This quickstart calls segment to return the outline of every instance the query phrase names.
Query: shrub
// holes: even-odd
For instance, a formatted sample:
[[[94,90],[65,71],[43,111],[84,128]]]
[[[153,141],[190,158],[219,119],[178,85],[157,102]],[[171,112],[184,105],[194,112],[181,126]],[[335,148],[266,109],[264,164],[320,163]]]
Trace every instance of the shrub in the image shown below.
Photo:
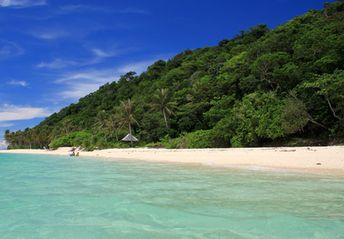
[[[197,131],[181,135],[180,137],[167,141],[167,139],[163,140],[163,145],[165,145],[167,149],[168,148],[210,148],[214,147],[214,139],[212,130],[199,130]]]
[[[214,128],[215,138],[233,147],[256,146],[261,139],[276,139],[284,136],[286,134],[283,130],[281,117],[283,106],[283,102],[278,98],[274,92],[265,93],[257,92],[245,96],[241,101],[237,102],[228,115],[217,123],[217,124]]]
[[[56,149],[60,147],[76,147],[80,146],[85,148],[88,149],[92,144],[93,135],[90,133],[83,131],[77,131],[61,137],[54,139],[48,146],[52,149]]]

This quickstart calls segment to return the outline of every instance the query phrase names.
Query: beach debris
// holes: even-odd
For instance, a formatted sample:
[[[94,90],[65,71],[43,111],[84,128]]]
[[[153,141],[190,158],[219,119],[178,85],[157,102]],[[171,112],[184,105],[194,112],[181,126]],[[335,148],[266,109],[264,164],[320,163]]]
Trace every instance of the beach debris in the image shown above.
[[[323,165],[319,162],[317,163],[315,164],[317,165]]]
[[[279,152],[295,152],[297,150],[293,149],[289,150],[285,149],[283,150],[279,150]]]
[[[309,147],[307,147],[307,150],[315,152],[318,150],[314,149],[313,149]]]

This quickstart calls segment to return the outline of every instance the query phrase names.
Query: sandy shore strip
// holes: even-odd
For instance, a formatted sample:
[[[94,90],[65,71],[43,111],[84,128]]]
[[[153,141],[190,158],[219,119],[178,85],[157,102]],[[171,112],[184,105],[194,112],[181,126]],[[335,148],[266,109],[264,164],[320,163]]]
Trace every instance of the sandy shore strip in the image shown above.
[[[304,172],[315,173],[344,174],[344,146],[330,146],[326,147],[288,147],[266,148],[240,148],[218,149],[150,149],[144,148],[114,149],[98,150],[90,152],[81,152],[79,156],[83,156],[113,160],[118,160],[122,159],[133,160],[142,160],[155,162],[186,163],[199,164],[216,167],[223,167],[264,170],[274,169],[300,171]],[[68,155],[69,148],[62,148],[53,151],[41,150],[6,150],[0,151],[0,153],[40,154],[51,155]]]

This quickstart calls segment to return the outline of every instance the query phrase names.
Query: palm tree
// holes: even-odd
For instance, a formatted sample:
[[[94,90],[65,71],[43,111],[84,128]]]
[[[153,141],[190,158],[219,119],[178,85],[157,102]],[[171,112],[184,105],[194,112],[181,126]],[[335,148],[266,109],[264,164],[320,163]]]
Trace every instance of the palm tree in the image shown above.
[[[99,111],[96,117],[95,127],[100,131],[104,130],[105,124],[106,124],[107,112],[104,110],[100,110],[102,111]]]
[[[122,114],[121,115],[121,121],[123,125],[127,124],[128,126],[129,134],[132,135],[132,125],[135,124],[140,125],[134,117],[134,108],[133,101],[132,101],[129,99],[125,101],[121,101]]]
[[[118,131],[122,128],[123,124],[122,125],[120,117],[119,115],[112,112],[112,113],[109,114],[105,120],[104,125],[104,127],[110,131],[109,137],[113,137],[113,131],[115,134],[116,139],[118,142]]]
[[[12,144],[13,144],[13,133],[10,132],[10,130],[6,130],[5,133],[5,137],[4,135],[5,141],[9,146]]]
[[[154,95],[153,100],[152,106],[156,109],[160,110],[160,111],[163,115],[166,128],[169,128],[168,121],[168,117],[173,114],[174,114],[174,110],[176,106],[176,103],[171,101],[171,96],[168,91],[167,89],[159,89],[156,95]]]

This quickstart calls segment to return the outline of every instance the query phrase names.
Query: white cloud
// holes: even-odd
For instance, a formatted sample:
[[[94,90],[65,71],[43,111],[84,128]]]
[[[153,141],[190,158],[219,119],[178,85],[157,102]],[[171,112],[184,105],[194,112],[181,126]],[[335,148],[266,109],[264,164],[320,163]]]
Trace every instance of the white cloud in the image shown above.
[[[8,145],[6,141],[5,140],[1,140],[0,138],[0,149],[7,149]]]
[[[98,48],[95,48],[91,50],[93,54],[97,57],[101,58],[105,58],[112,57],[117,55],[117,53],[113,51],[112,52],[106,51],[103,50]]]
[[[22,106],[6,104],[2,104],[4,105],[0,105],[0,149],[6,149],[8,145],[2,136],[4,135],[4,130],[9,128],[15,125],[12,121],[28,120],[38,118],[46,117],[52,114],[54,112],[53,111],[43,108],[27,106]]]
[[[55,83],[70,83],[85,82],[100,83],[112,81],[114,80],[114,70],[107,69],[105,70],[96,70],[84,71],[67,73],[59,79],[56,80]]]
[[[67,5],[61,6],[59,9],[61,14],[62,13],[66,13],[80,11],[85,9],[89,10],[87,9],[89,8],[84,5],[78,4],[74,4],[76,5]]]
[[[96,64],[103,61],[104,59],[109,58],[116,57],[122,54],[124,54],[129,52],[134,48],[130,48],[124,49],[125,48],[119,49],[108,49],[93,48],[91,51],[94,57],[90,60],[86,61],[88,63],[83,65],[87,65]]]
[[[146,70],[148,67],[150,65],[156,61],[158,59],[153,59],[155,60],[148,60],[137,62],[131,63],[123,66],[117,69],[117,70],[120,74],[124,74],[133,71],[139,74]]]
[[[69,84],[67,85],[67,89],[61,92],[61,93],[58,95],[64,99],[79,99],[83,97],[92,92],[96,91],[99,87],[101,85],[105,83],[107,82],[105,82],[101,84],[93,83],[85,83]]]
[[[78,99],[85,96],[90,93],[95,91],[102,85],[106,83],[112,82],[119,79],[121,75],[122,75],[130,71],[134,71],[139,74],[140,73],[147,69],[148,66],[153,63],[157,59],[152,59],[124,65],[116,68],[104,69],[91,70],[87,71],[82,71],[70,72],[63,75],[54,82],[57,84],[64,85],[64,90],[57,95],[63,99]]]
[[[22,106],[18,106],[14,105],[4,104],[5,105],[0,105],[0,122],[12,121],[21,120],[27,120],[31,119],[44,117],[49,116],[52,112],[44,108],[39,108],[27,106],[28,107]]]
[[[68,36],[68,33],[66,31],[58,30],[43,30],[39,31],[34,31],[30,34],[36,38],[44,40],[53,40],[61,38]]]
[[[25,81],[16,80],[12,80],[7,83],[9,85],[16,86],[27,87],[28,85],[29,84]]]
[[[59,93],[59,97],[62,97],[64,99],[77,99],[82,97],[93,91],[97,90],[100,86],[108,82],[113,82],[111,81],[117,80],[113,70],[105,69],[107,70],[94,70],[90,71],[72,72],[66,74],[59,79],[54,82],[58,84],[63,84],[66,88],[61,92]]]
[[[42,6],[47,4],[46,0],[0,0],[0,7],[4,7],[19,8],[23,8],[37,6]]]
[[[127,8],[125,9],[119,10],[115,11],[115,12],[123,14],[135,14],[146,15],[150,13],[147,10],[135,8]]]
[[[42,62],[38,64],[37,65],[36,67],[40,68],[55,69],[59,69],[72,66],[77,66],[78,64],[78,62],[70,60],[65,60],[57,58],[50,62]]]
[[[149,14],[149,11],[143,9],[135,8],[114,9],[110,8],[94,6],[95,5],[88,5],[77,4],[73,5],[65,5],[60,7],[57,12],[59,14],[81,13],[86,12],[94,12],[118,14],[128,14],[145,15]]]
[[[74,13],[93,12],[104,12],[102,13],[112,12],[112,10],[108,8],[103,8],[94,6],[78,4],[73,4],[75,5],[65,5],[60,7],[56,12],[58,14],[65,14]]]
[[[60,69],[70,67],[78,67],[92,65],[102,62],[105,58],[109,58],[114,57],[132,50],[132,48],[117,50],[105,50],[98,48],[94,48],[90,50],[92,54],[92,56],[88,59],[79,59],[78,61],[74,60],[70,60],[57,58],[49,62],[49,61],[45,62],[43,61],[36,65],[37,68],[56,69]]]
[[[5,59],[13,57],[18,56],[24,53],[23,49],[18,45],[16,43],[0,39],[0,59]]]
[[[13,124],[11,123],[1,123],[0,121],[0,128],[5,128],[13,126]]]

